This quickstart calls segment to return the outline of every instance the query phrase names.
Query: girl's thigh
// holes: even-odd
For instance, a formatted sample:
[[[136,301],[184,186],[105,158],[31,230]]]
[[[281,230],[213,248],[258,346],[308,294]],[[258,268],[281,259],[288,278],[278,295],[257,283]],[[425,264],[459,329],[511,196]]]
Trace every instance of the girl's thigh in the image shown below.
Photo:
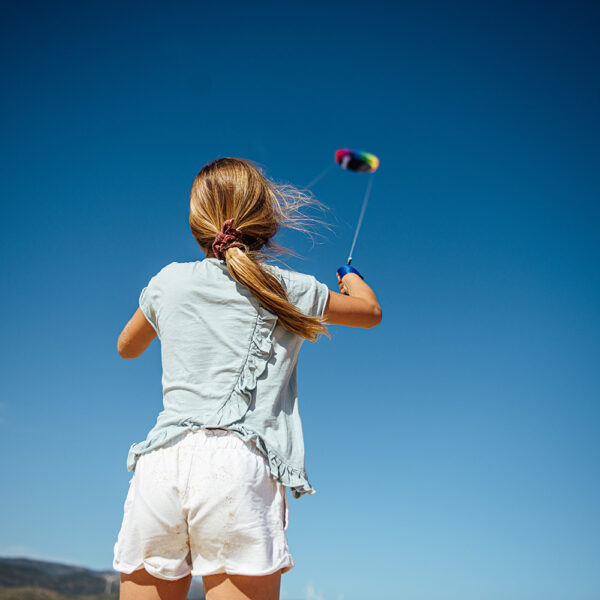
[[[280,590],[281,570],[269,575],[261,576],[251,576],[220,574],[211,575],[203,577],[203,583],[206,600],[279,600],[280,596]]]
[[[151,575],[144,569],[141,569],[128,574],[121,573],[120,591],[119,600],[185,600],[189,591],[192,578],[191,574],[177,580],[167,580],[157,578]]]

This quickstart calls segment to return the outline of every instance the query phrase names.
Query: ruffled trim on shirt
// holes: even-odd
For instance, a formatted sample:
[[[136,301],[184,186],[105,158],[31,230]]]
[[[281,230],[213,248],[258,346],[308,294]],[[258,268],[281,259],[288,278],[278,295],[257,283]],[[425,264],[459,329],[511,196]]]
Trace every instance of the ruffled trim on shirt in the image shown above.
[[[310,484],[305,470],[287,464],[264,440],[258,433],[250,429],[242,423],[235,423],[227,426],[225,428],[236,433],[246,442],[253,442],[260,453],[267,458],[272,476],[290,489],[294,498],[299,498],[305,494],[314,495],[316,492]],[[134,471],[138,457],[149,451],[162,447],[184,435],[190,430],[196,430],[200,428],[213,426],[203,424],[200,418],[188,417],[178,423],[174,423],[155,437],[131,446],[127,460],[127,471]]]
[[[316,492],[310,484],[305,470],[293,467],[286,463],[281,458],[264,440],[259,434],[251,430],[244,425],[236,423],[226,428],[239,434],[245,442],[253,441],[261,453],[265,455],[268,461],[271,473],[273,477],[289,488],[294,498],[299,498],[305,494],[314,495]]]
[[[244,417],[250,406],[258,378],[263,374],[273,353],[273,344],[272,340],[273,332],[278,320],[277,316],[259,305],[257,309],[258,313],[247,354],[246,359],[241,369],[239,377],[230,395],[206,425],[210,427],[226,426]]]

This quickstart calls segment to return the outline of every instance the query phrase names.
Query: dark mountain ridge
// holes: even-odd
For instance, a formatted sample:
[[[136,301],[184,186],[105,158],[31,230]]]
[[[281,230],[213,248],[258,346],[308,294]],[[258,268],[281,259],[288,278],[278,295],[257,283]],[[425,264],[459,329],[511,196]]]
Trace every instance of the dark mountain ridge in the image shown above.
[[[70,597],[100,595],[111,595],[118,598],[120,574],[113,570],[95,570],[79,566],[20,557],[0,557],[0,592],[6,592],[12,588],[16,594],[18,588],[37,588],[41,591],[48,590]],[[188,599],[204,599],[201,580],[197,579],[192,581]],[[23,592],[17,595],[24,598],[31,596],[31,591]],[[0,600],[7,595],[0,594]]]
[[[35,586],[69,595],[94,594],[117,592],[118,588],[119,574],[113,571],[97,571],[83,567],[26,558],[18,558],[0,557],[0,587],[12,587]]]

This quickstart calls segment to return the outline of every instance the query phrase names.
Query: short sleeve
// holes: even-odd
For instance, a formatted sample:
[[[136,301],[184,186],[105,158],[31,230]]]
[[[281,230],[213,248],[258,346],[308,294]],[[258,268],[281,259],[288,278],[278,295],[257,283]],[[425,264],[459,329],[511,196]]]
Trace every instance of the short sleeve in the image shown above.
[[[152,326],[160,338],[159,318],[161,305],[164,301],[165,291],[169,286],[167,281],[170,265],[168,265],[151,278],[146,287],[143,288],[139,297],[139,305],[142,312],[147,320]]]
[[[311,275],[303,274],[294,272],[290,273],[293,291],[292,295],[288,292],[291,301],[304,313],[310,316],[319,317],[323,316],[329,295],[329,289],[327,285],[321,282]]]
[[[147,320],[152,326],[159,336],[157,318],[157,310],[159,299],[159,295],[157,287],[153,282],[155,278],[152,278],[146,287],[143,288],[140,294],[139,301],[139,305],[142,312]]]

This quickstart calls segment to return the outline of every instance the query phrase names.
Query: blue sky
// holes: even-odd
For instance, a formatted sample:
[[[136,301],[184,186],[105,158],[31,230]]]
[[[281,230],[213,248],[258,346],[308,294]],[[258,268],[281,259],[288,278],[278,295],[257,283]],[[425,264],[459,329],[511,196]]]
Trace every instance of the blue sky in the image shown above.
[[[339,600],[406,598],[413,600],[590,600],[600,595],[599,370],[600,301],[598,160],[600,156],[598,10],[592,3],[478,2],[344,3],[38,3],[26,2],[4,7],[2,25],[2,232],[4,341],[0,354],[4,371],[0,410],[2,498],[0,554],[55,559],[96,568],[110,568],[129,478],[124,462],[130,445],[145,438],[161,407],[159,342],[136,360],[123,360],[116,352],[117,335],[136,309],[140,291],[164,264],[203,258],[188,229],[189,187],[203,163],[220,156],[243,156],[261,163],[273,179],[304,185],[330,164],[336,148],[352,147],[377,153],[381,161],[353,261],[379,296],[384,315],[382,325],[368,331],[331,327],[332,339],[304,345],[299,366],[300,405],[306,445],[306,468],[317,494],[290,501],[289,544],[297,566],[282,578],[282,599]],[[313,247],[303,236],[284,234],[280,239],[305,256],[287,263],[335,287],[335,270],[346,260],[367,178],[335,169],[314,188],[332,226]]]

